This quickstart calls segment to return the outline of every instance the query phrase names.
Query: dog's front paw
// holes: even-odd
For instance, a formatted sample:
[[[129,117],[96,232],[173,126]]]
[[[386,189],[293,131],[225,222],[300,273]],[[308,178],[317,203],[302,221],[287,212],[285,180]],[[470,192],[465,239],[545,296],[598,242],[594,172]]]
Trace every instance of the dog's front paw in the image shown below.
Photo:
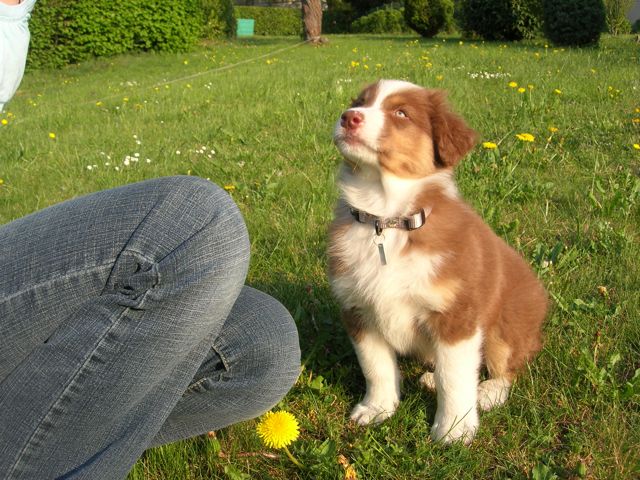
[[[479,424],[478,415],[476,409],[472,408],[468,412],[464,412],[459,415],[444,415],[438,410],[431,430],[431,436],[434,441],[442,441],[446,443],[461,441],[466,445],[470,444],[474,436]]]
[[[386,406],[380,405],[368,405],[363,402],[356,405],[352,411],[350,417],[351,420],[361,425],[376,424],[380,423],[393,415],[396,409],[396,405],[392,404]]]

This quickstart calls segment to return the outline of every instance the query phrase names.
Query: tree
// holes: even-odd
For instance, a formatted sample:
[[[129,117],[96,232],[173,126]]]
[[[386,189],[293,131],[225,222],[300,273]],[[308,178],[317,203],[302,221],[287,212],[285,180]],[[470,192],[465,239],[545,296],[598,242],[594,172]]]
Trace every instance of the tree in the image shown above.
[[[629,33],[631,30],[631,25],[629,21],[626,17],[627,14],[633,5],[634,1],[632,0],[606,0],[604,1],[606,16],[606,21],[608,32],[614,35]]]
[[[322,9],[321,0],[301,0],[304,28],[304,36],[306,41],[316,44],[325,42],[326,40],[321,37],[322,25]]]

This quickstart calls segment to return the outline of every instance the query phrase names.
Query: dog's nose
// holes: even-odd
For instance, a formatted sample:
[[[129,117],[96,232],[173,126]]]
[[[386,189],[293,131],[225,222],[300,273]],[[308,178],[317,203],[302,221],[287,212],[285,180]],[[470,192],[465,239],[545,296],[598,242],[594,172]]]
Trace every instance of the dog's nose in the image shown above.
[[[341,126],[344,128],[353,130],[360,126],[364,121],[364,116],[361,112],[353,110],[347,110],[342,114],[341,119]]]

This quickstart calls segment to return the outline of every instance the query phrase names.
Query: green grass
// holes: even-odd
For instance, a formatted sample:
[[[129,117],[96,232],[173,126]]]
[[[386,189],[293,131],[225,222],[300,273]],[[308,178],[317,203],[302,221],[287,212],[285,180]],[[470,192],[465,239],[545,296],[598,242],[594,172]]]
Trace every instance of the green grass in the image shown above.
[[[294,315],[301,334],[304,369],[296,385],[279,406],[297,415],[303,431],[291,450],[308,468],[300,472],[283,454],[271,459],[255,434],[255,420],[217,432],[215,438],[199,438],[147,451],[133,469],[129,479],[297,479],[344,479],[341,455],[354,467],[360,479],[523,478],[637,478],[640,466],[640,307],[639,231],[640,175],[640,124],[632,120],[640,117],[640,48],[630,37],[606,38],[598,49],[558,50],[539,42],[509,44],[460,42],[456,39],[421,40],[411,37],[333,36],[324,47],[295,46],[296,39],[261,39],[209,45],[187,54],[123,56],[53,71],[28,73],[0,131],[0,224],[77,195],[140,180],[172,174],[198,175],[227,186],[244,213],[252,240],[252,258],[248,282],[278,297]],[[481,415],[481,427],[472,447],[435,445],[428,437],[436,406],[435,399],[417,386],[422,366],[410,360],[403,361],[403,401],[397,414],[379,427],[358,428],[348,422],[348,411],[363,395],[363,380],[328,287],[326,275],[326,234],[337,192],[334,182],[340,159],[330,140],[334,122],[363,85],[379,77],[400,78],[449,90],[451,102],[485,140],[499,144],[495,151],[478,147],[460,164],[457,175],[461,191],[495,230],[519,250],[539,273],[554,301],[545,328],[545,348],[518,381],[506,406]],[[536,141],[527,144],[514,137],[518,133],[531,133]],[[524,94],[507,85],[512,81],[525,88]]]

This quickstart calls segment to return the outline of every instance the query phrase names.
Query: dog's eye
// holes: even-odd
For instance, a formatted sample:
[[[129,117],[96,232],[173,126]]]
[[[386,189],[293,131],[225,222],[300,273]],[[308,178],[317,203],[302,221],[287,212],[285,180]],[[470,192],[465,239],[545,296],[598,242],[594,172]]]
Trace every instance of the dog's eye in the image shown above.
[[[364,100],[360,97],[356,99],[352,99],[351,106],[353,108],[362,106],[364,104]]]
[[[395,116],[403,118],[408,118],[408,117],[407,113],[403,110],[399,109],[400,110],[396,110],[394,113]]]

